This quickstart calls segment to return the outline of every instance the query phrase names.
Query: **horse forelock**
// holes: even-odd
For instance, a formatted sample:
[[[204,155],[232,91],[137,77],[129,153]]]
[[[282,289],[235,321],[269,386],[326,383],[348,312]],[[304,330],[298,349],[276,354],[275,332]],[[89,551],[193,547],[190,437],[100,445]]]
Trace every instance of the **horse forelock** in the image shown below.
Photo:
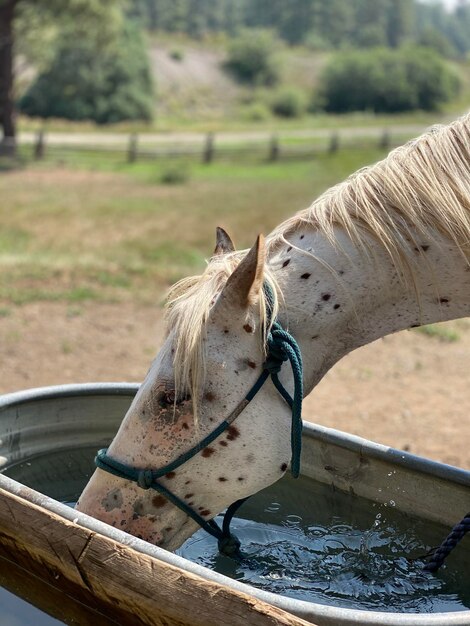
[[[447,126],[437,126],[418,138],[392,151],[384,160],[356,172],[345,181],[327,190],[307,209],[300,212],[277,227],[268,239],[268,253],[305,226],[309,226],[321,232],[334,245],[338,245],[335,228],[342,228],[359,248],[366,252],[378,242],[387,251],[399,273],[404,279],[413,278],[413,267],[416,260],[415,250],[434,233],[450,239],[460,250],[468,263],[470,255],[470,113]]]
[[[215,256],[210,259],[204,272],[200,275],[182,279],[169,289],[166,306],[166,316],[167,333],[172,333],[173,339],[171,348],[176,397],[190,393],[192,400],[194,417],[197,422],[198,408],[204,384],[206,361],[205,337],[210,312],[228,279],[249,250],[244,250],[223,255]],[[263,289],[257,301],[260,331],[258,335],[263,350],[266,343],[266,337],[270,329],[270,324],[277,314],[278,307],[277,284],[269,269],[265,267],[264,280],[270,284],[274,300],[270,315],[268,311],[268,305]]]

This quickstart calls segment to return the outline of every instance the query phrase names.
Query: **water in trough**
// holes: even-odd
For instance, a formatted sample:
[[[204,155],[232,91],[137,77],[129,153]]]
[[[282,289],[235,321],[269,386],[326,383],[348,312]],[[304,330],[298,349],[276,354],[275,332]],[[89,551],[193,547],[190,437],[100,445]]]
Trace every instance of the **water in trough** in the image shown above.
[[[429,613],[467,610],[470,606],[470,573],[464,557],[456,552],[437,575],[423,573],[421,557],[430,547],[438,545],[448,530],[444,527],[408,517],[395,509],[393,501],[380,505],[353,495],[343,493],[304,477],[295,481],[287,476],[283,480],[253,497],[243,506],[233,524],[233,530],[242,542],[243,557],[240,562],[218,554],[215,540],[202,531],[197,532],[177,551],[181,556],[248,584],[273,592],[316,603],[379,611],[411,613]],[[75,502],[93,469],[93,458],[97,448],[76,448],[65,451],[52,452],[9,467],[5,472],[10,477],[57,500],[71,504]],[[34,623],[39,626],[59,623],[0,588],[0,602],[3,612],[2,626],[25,626]]]

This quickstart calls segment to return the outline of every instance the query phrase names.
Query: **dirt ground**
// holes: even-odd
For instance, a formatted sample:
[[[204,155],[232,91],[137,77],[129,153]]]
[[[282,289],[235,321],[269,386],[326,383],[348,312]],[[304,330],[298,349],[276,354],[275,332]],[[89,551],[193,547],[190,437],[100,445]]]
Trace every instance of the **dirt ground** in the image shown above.
[[[375,441],[470,470],[470,400],[469,387],[470,319],[453,322],[447,325],[455,334],[454,341],[447,341],[415,331],[406,331],[385,338],[350,354],[335,366],[304,402],[304,419],[359,435]],[[0,394],[35,387],[66,383],[109,381],[141,381],[145,374],[162,338],[162,312],[158,307],[138,306],[131,304],[81,304],[77,306],[55,303],[34,303],[18,307],[0,308],[0,358],[1,366]]]

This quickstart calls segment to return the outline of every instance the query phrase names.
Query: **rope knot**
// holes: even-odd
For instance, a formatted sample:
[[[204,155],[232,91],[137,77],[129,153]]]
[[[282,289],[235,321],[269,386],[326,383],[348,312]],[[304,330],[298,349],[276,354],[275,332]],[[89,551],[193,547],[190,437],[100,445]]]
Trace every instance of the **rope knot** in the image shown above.
[[[231,533],[229,533],[218,539],[218,547],[219,551],[227,556],[238,556],[241,544],[240,540],[236,536]]]
[[[143,489],[148,489],[152,486],[153,482],[153,474],[152,470],[139,470],[137,477],[137,484]]]
[[[268,339],[268,347],[269,349],[267,358],[264,364],[264,369],[270,372],[270,374],[276,374],[280,372],[283,362],[287,361],[289,357],[282,342],[277,339],[275,335],[271,334]]]

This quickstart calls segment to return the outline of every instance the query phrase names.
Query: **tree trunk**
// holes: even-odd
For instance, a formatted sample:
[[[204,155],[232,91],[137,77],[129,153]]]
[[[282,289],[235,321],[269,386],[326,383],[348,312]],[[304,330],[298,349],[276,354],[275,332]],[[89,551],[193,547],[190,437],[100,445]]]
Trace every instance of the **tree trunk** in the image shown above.
[[[18,0],[0,0],[0,125],[3,132],[3,136],[0,142],[0,154],[14,156],[16,149],[16,135],[14,105],[13,84],[13,22],[15,6]]]

